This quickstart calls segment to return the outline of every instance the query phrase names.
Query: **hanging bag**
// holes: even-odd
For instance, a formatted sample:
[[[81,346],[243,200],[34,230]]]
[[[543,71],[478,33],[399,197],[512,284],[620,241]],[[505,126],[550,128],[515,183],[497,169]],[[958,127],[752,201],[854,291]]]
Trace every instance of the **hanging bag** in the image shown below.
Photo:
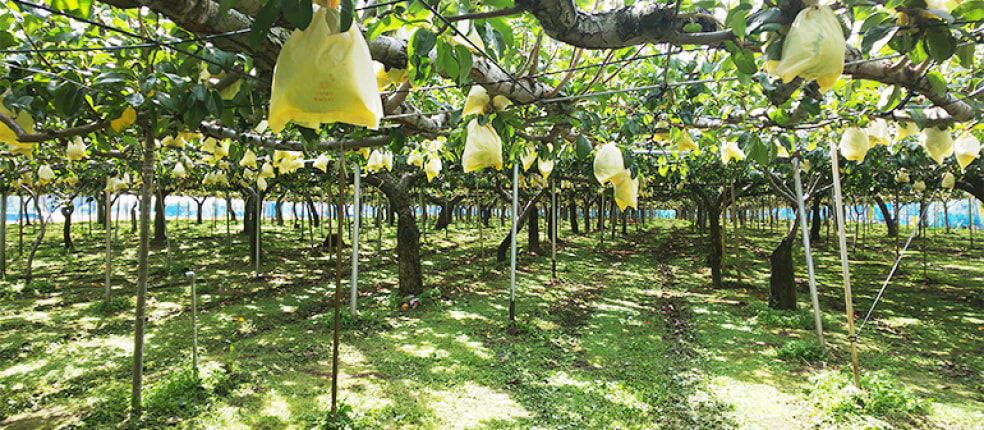
[[[362,34],[354,23],[346,32],[340,32],[340,14],[333,7],[317,7],[308,29],[295,31],[282,48],[275,67],[272,87],[269,126],[272,131],[280,132],[288,122],[315,129],[322,123],[341,122],[376,129],[383,111],[369,49]]]

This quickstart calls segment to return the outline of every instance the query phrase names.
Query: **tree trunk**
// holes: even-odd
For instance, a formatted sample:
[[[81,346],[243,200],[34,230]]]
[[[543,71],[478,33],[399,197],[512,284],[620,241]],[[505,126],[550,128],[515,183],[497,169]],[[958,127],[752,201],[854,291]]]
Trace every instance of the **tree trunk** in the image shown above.
[[[309,194],[305,194],[305,201],[308,206],[310,219],[314,229],[320,227],[320,216],[318,213],[317,208]]]
[[[769,304],[770,308],[780,310],[791,310],[796,309],[796,293],[795,274],[793,265],[792,250],[798,226],[798,214],[794,218],[789,230],[772,253],[770,257],[771,272],[770,277],[770,291]]]
[[[282,195],[275,201],[275,221],[278,226],[284,226],[283,208],[282,210],[283,204],[283,200],[284,196]]]
[[[154,190],[154,140],[149,130],[145,134],[142,168],[143,183],[140,198],[140,228],[138,254],[138,271],[137,300],[135,312],[135,335],[131,406],[131,422],[137,423],[141,416],[141,390],[142,380],[145,312],[149,266],[149,249],[150,211],[151,197]],[[163,198],[158,201],[163,202]]]
[[[888,209],[886,204],[880,196],[876,195],[874,199],[878,206],[882,214],[886,224],[888,233],[886,237],[893,238],[898,236],[898,227],[897,220],[893,219],[893,215]]]
[[[228,215],[231,219],[231,222],[237,222],[237,216],[235,211],[233,207],[231,196],[227,192],[226,194],[226,206],[228,214]]]
[[[154,236],[152,243],[159,245],[165,243],[167,238],[166,226],[165,209],[166,205],[165,202],[167,195],[161,188],[156,191],[155,213],[154,224]]]
[[[821,223],[821,198],[818,196],[812,200],[812,220],[810,232],[810,239],[814,242],[819,242],[820,238],[822,224]]]
[[[545,189],[538,192],[524,208],[522,212],[518,215],[516,230],[517,236],[529,217],[530,218],[535,209],[535,205],[542,196],[546,194]],[[505,261],[511,245],[512,233],[510,228],[510,231],[497,248],[497,261]]]
[[[378,172],[365,177],[366,182],[380,189],[386,196],[397,215],[397,243],[396,250],[399,267],[399,294],[403,296],[417,295],[423,292],[423,286],[420,259],[420,232],[414,215],[413,201],[407,189],[417,180],[418,174],[406,174],[398,181],[390,172]]]
[[[201,200],[197,199],[194,199],[197,205],[196,220],[196,224],[203,224],[203,207],[207,199],[203,198]]]
[[[539,218],[539,210],[535,205],[528,210],[530,210],[528,236],[527,252],[540,253]]]
[[[105,193],[97,192],[95,199],[97,207],[97,223],[105,228],[107,227],[106,204]]]
[[[61,208],[62,215],[66,218],[63,227],[63,231],[64,247],[67,249],[73,249],[73,243],[71,235],[71,217],[75,209],[75,207],[70,200],[66,205]]]

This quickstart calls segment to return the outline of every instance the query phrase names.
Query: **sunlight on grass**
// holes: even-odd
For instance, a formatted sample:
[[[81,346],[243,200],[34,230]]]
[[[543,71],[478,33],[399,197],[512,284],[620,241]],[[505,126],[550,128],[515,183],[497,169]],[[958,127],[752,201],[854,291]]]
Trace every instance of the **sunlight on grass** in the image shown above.
[[[436,428],[452,430],[460,430],[473,428],[488,420],[510,421],[531,416],[530,412],[510,398],[508,394],[469,382],[447,390],[436,390],[426,389],[425,392],[432,397],[430,404],[436,416]]]
[[[264,397],[263,402],[263,406],[260,412],[262,415],[279,417],[284,420],[290,419],[291,413],[291,408],[284,397],[279,394],[276,390],[270,390]]]

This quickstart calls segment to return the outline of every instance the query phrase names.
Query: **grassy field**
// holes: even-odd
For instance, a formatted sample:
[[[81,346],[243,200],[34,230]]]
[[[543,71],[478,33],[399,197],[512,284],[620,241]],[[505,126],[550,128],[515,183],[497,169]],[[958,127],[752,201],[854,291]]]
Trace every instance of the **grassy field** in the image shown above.
[[[686,429],[913,428],[978,429],[984,426],[984,273],[980,239],[971,250],[967,232],[930,231],[924,241],[917,238],[858,339],[863,391],[853,390],[840,264],[835,240],[824,238],[814,246],[827,349],[817,346],[801,247],[796,247],[800,310],[783,312],[768,310],[768,256],[786,226],[741,228],[740,283],[733,248],[729,248],[724,289],[711,289],[703,251],[704,237],[684,222],[667,220],[629,228],[598,246],[599,233],[574,237],[564,228],[557,252],[557,279],[552,278],[549,242],[536,254],[521,248],[517,278],[517,322],[508,322],[509,266],[493,262],[491,249],[506,232],[495,220],[481,247],[478,226],[459,222],[447,232],[428,232],[421,252],[427,292],[413,300],[396,295],[395,230],[385,227],[379,246],[376,227],[368,228],[361,244],[359,317],[347,314],[350,260],[344,258],[340,398],[351,428],[420,429]],[[329,417],[335,260],[312,246],[308,233],[288,226],[265,226],[263,276],[255,279],[243,235],[226,236],[223,225],[170,222],[172,256],[163,247],[152,248],[142,428],[280,429],[325,427]],[[76,251],[67,254],[60,246],[61,226],[50,226],[35,263],[35,280],[29,285],[18,279],[26,259],[17,255],[16,225],[8,233],[9,276],[0,286],[0,429],[125,427],[130,392],[136,235],[124,225],[114,248],[114,302],[103,304],[103,229],[75,225]],[[865,234],[851,250],[855,313],[863,319],[895,260],[895,245],[876,229]],[[191,371],[192,330],[187,269],[198,277],[200,366],[198,378]],[[24,251],[35,235],[27,228]]]

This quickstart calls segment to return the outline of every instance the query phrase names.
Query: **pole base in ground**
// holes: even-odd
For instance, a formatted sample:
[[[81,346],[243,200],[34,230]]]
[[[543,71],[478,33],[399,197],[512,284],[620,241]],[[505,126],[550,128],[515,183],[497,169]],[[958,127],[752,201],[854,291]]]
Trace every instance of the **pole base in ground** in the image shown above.
[[[510,301],[509,308],[509,317],[510,321],[515,321],[515,301]]]

